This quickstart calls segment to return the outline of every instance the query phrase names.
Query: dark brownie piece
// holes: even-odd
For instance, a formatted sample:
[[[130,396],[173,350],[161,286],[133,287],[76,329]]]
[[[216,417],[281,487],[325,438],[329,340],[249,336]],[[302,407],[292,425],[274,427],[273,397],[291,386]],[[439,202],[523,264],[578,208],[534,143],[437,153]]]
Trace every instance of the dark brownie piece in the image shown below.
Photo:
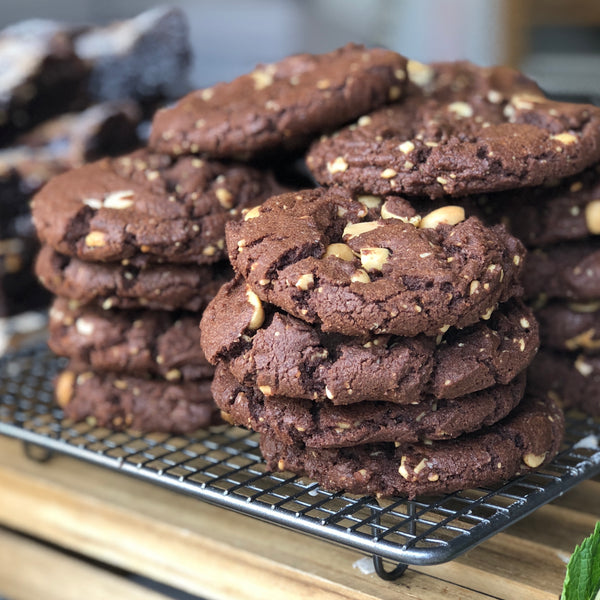
[[[133,309],[140,308],[163,310],[174,310],[181,309],[200,312],[214,296],[221,285],[232,276],[228,265],[222,264],[197,266],[187,265],[152,265],[141,269],[132,265],[124,265],[117,263],[90,263],[58,254],[48,246],[43,246],[37,258],[35,267],[37,275],[44,286],[54,294],[78,301],[82,304],[92,303],[100,306],[104,309],[117,308]]]
[[[454,438],[493,424],[506,416],[522,399],[525,388],[525,375],[521,374],[507,385],[499,385],[452,400],[439,400],[429,397],[414,405],[403,406],[388,402],[364,402],[347,406],[337,406],[327,401],[317,403],[280,396],[265,396],[258,389],[241,385],[224,365],[218,365],[211,389],[216,403],[221,408],[223,418],[233,424],[278,437],[285,444],[304,444],[309,447],[321,448],[354,446],[360,444],[383,442],[410,443],[426,439],[435,440]]]
[[[37,241],[31,237],[0,239],[0,318],[31,310],[39,309],[48,305],[50,297],[47,291],[40,286],[33,272],[33,266],[38,248]]]
[[[376,194],[407,194],[435,198],[490,192],[538,185],[577,173],[600,160],[600,108],[591,105],[557,102],[547,99],[535,84],[520,73],[506,67],[479,67],[467,62],[422,65],[406,99],[362,117],[358,122],[314,143],[307,157],[307,163],[317,180],[324,185],[342,185],[351,190]]]
[[[247,386],[258,387],[266,396],[275,395],[323,401],[327,399],[337,405],[373,400],[382,400],[404,404],[419,402],[429,394],[437,398],[455,398],[499,383],[506,384],[530,364],[538,346],[538,327],[531,311],[520,302],[514,300],[501,305],[489,318],[462,330],[452,328],[436,339],[420,336],[408,338],[385,335],[356,338],[324,333],[318,326],[310,325],[267,304],[262,305],[262,324],[256,320],[255,306],[250,304],[245,283],[239,277],[222,287],[204,312],[201,322],[201,343],[209,361],[215,364],[223,361],[240,382]]]
[[[528,396],[507,418],[492,426],[453,440],[436,441],[426,444],[395,445],[391,443],[368,444],[345,448],[314,449],[298,444],[284,444],[271,434],[261,434],[261,450],[269,468],[273,470],[286,470],[315,479],[324,489],[383,497],[397,495],[413,498],[419,495],[447,493],[461,489],[499,484],[516,475],[539,468],[551,461],[559,449],[564,432],[564,420],[561,409],[549,399],[541,400]]]
[[[519,278],[524,247],[501,226],[488,228],[475,218],[464,219],[464,211],[457,207],[447,206],[425,216],[408,219],[395,213],[394,200],[366,197],[355,200],[345,190],[320,188],[277,196],[246,213],[243,221],[228,224],[226,235],[229,256],[235,270],[244,277],[258,298],[279,306],[291,314],[310,323],[320,323],[323,330],[352,335],[363,335],[371,332],[413,336],[419,333],[435,335],[451,326],[464,327],[490,316],[496,305],[520,292]]]
[[[600,354],[600,304],[598,300],[584,303],[554,301],[539,309],[536,314],[540,324],[540,331],[542,346],[550,349],[566,351],[577,351],[587,354]]]
[[[56,114],[83,107],[87,99],[88,66],[75,54],[69,33],[56,23],[39,20],[29,20],[9,27],[0,32],[0,108],[0,145],[6,145],[19,133]]]
[[[139,105],[130,99],[96,104],[80,112],[64,114],[46,121],[18,138],[17,143],[32,149],[45,151],[57,161],[63,161],[65,168],[73,168],[105,156],[116,155],[133,150],[141,144],[136,130],[142,119]]]
[[[77,302],[57,297],[50,310],[49,317],[50,338],[47,343],[55,353],[88,364],[96,371],[122,371],[131,374],[151,374],[171,381],[204,379],[212,376],[213,368],[204,357],[199,345],[199,314],[143,310],[136,311],[106,310],[91,306],[80,307]]]
[[[191,57],[187,18],[180,8],[163,6],[148,10],[131,19],[115,22],[106,26],[87,28],[74,38],[76,54],[91,65],[89,92],[92,98],[97,101],[131,98],[152,106],[159,101],[178,98],[189,90],[188,73]]]
[[[196,263],[213,263],[225,258],[224,226],[226,222],[239,216],[243,208],[258,204],[273,194],[283,191],[271,174],[243,165],[226,164],[189,157],[174,159],[142,149],[130,155],[113,159],[107,158],[56,177],[37,194],[32,203],[34,224],[40,239],[61,253],[88,261],[111,261],[128,259],[139,264],[147,262]]]
[[[189,93],[173,107],[158,111],[154,118],[150,144],[157,150],[177,155],[183,153],[205,153],[217,157],[242,157],[246,159],[270,151],[297,149],[305,146],[322,132],[330,130],[403,95],[406,77],[406,59],[391,51],[380,49],[367,49],[359,45],[349,44],[344,47],[322,55],[301,54],[288,57],[276,63],[257,66],[255,70],[232,81]]]
[[[528,388],[535,394],[545,395],[562,404],[565,409],[575,408],[594,416],[600,416],[600,356],[596,355],[592,356],[570,352],[556,352],[542,348],[534,360],[529,370]]]
[[[210,379],[194,382],[175,383],[164,380],[134,377],[127,374],[109,373],[98,374],[77,366],[70,366],[59,374],[55,383],[56,402],[62,407],[67,417],[76,421],[91,419],[95,425],[117,430],[131,429],[143,432],[158,431],[185,434],[220,421],[210,390]]]
[[[555,298],[579,301],[593,301],[600,298],[600,240],[590,239],[584,241],[565,243],[534,250],[527,255],[523,275],[523,282],[526,297],[530,299],[537,299],[541,302],[546,300]]]

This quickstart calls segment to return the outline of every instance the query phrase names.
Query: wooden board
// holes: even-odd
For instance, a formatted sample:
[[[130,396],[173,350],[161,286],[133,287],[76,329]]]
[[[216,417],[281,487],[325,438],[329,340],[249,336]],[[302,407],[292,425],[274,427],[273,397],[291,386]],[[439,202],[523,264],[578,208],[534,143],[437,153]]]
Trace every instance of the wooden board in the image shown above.
[[[314,598],[319,599],[432,599],[441,597],[466,600],[487,598],[556,599],[561,590],[566,561],[575,544],[589,534],[600,515],[600,481],[587,481],[557,502],[542,509],[453,562],[431,567],[411,567],[398,582],[387,582],[358,568],[371,565],[360,553],[222,509],[130,477],[60,455],[41,465],[24,457],[21,442],[0,437],[0,524],[113,566],[142,575],[208,599]],[[47,586],[61,586],[48,572]],[[120,593],[118,598],[137,598]]]

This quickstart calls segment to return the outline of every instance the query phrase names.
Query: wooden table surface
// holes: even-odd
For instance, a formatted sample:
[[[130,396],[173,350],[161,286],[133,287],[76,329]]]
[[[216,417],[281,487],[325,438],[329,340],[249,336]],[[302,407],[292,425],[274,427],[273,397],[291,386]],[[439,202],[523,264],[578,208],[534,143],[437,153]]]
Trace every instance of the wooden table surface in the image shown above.
[[[359,553],[235,513],[107,469],[58,455],[42,465],[26,458],[20,441],[0,437],[0,597],[11,599],[156,599],[172,597],[168,589],[149,590],[139,575],[207,599],[253,599],[296,598],[327,599],[484,599],[556,599],[561,592],[565,564],[575,545],[588,535],[600,517],[600,480],[588,481],[452,562],[431,567],[411,567],[397,582],[385,582],[369,570],[371,562]]]

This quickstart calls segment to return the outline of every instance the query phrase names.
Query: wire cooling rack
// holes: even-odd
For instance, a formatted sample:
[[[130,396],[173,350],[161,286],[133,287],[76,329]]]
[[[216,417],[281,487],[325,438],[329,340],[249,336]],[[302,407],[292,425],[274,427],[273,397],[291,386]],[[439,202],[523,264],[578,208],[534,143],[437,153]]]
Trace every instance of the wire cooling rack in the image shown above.
[[[399,498],[384,501],[322,490],[315,482],[289,474],[267,472],[260,454],[257,435],[236,427],[222,426],[200,431],[188,437],[163,434],[137,435],[131,432],[116,433],[87,422],[77,423],[64,419],[62,411],[53,404],[52,379],[64,363],[49,352],[44,345],[0,359],[0,433],[23,440],[30,457],[39,459],[55,451],[120,471],[233,510],[353,548],[372,555],[377,573],[385,579],[397,578],[409,564],[435,564],[451,560],[569,489],[579,482],[600,473],[600,420],[569,418],[565,448],[550,465],[536,473],[524,475],[498,487],[467,490],[441,497],[422,498],[412,501]],[[383,560],[397,562],[392,570],[386,570]]]

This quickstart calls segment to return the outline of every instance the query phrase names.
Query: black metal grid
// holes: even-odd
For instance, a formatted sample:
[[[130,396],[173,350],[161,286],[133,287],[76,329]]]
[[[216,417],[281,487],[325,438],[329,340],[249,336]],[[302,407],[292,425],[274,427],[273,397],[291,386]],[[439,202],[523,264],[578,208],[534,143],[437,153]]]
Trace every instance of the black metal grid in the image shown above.
[[[62,411],[52,403],[52,379],[63,364],[44,347],[37,347],[0,359],[0,432],[51,451],[57,451],[138,477],[236,511],[353,548],[373,555],[377,572],[386,579],[399,575],[407,564],[435,564],[451,560],[561,494],[582,480],[600,474],[600,449],[579,440],[597,441],[600,436],[600,420],[569,417],[565,448],[550,465],[536,473],[519,477],[499,487],[474,489],[434,498],[380,500],[324,491],[315,482],[289,474],[268,472],[261,459],[257,435],[236,427],[220,426],[186,437],[163,434],[139,435],[129,432],[116,433],[87,422],[75,423],[64,419]],[[401,564],[390,574],[383,569],[382,558]]]

